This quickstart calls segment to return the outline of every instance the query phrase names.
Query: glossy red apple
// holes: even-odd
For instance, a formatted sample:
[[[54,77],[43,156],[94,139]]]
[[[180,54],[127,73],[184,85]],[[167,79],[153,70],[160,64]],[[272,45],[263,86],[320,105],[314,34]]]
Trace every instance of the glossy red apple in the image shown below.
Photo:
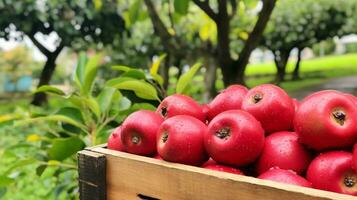
[[[256,164],[256,169],[258,174],[261,174],[273,167],[278,167],[281,169],[292,170],[299,174],[304,173],[308,166],[312,158],[309,152],[303,145],[298,142],[298,135],[294,132],[277,132],[270,135],[265,139],[265,144],[262,152]]]
[[[207,118],[210,122],[214,117],[220,113],[228,110],[232,110],[241,109],[242,102],[244,97],[248,91],[249,90],[245,87],[240,85],[232,85],[225,89],[212,100],[209,105],[209,110],[207,114]]]
[[[342,151],[332,151],[323,153],[316,157],[311,163],[307,171],[307,179],[312,183],[312,187],[319,189],[340,193],[353,195],[357,196],[357,183],[356,185],[357,177],[356,172],[353,170],[352,155],[351,153]]]
[[[234,174],[243,175],[243,173],[238,169],[232,167],[219,164],[214,161],[215,160],[210,159],[210,160],[203,164],[202,167],[203,168],[214,170],[218,171],[231,173]]]
[[[157,149],[159,154],[163,159],[167,161],[180,163],[185,164],[199,166],[203,164],[208,158],[207,154],[204,147],[203,137],[205,132],[207,132],[207,128],[205,124],[201,121],[191,116],[185,115],[177,115],[166,120],[162,123],[159,129],[157,136]]]
[[[128,116],[125,120],[122,125],[121,140],[124,147],[127,152],[140,155],[154,155],[156,152],[156,135],[158,130],[160,126],[163,121],[163,118],[155,112],[146,110],[141,110],[133,113]]]
[[[202,122],[206,122],[206,117],[200,104],[198,104],[195,100],[188,96],[180,94],[175,94],[165,98],[160,104],[157,109],[156,112],[160,114],[165,119],[178,115],[188,115],[196,118],[202,121]]]
[[[248,112],[254,116],[261,124],[267,134],[274,132],[291,130],[295,111],[294,104],[292,100],[284,90],[277,86],[270,84],[264,84],[255,87],[248,91],[248,92],[244,98],[242,105],[242,109]]]
[[[114,129],[114,130],[111,134],[108,139],[108,144],[107,142],[108,149],[110,149],[120,151],[124,151],[124,147],[121,141],[121,131],[122,127],[120,126]]]
[[[353,167],[356,172],[357,172],[357,142],[354,146],[353,151]]]
[[[357,122],[357,106],[347,97],[343,93],[329,90],[331,91],[323,91],[315,93],[305,98],[301,103],[296,113],[294,120],[294,129],[298,134],[301,142],[316,150],[322,150],[340,148],[346,148],[351,146],[356,142],[357,130],[356,126]]]
[[[264,131],[259,122],[250,114],[244,111],[238,110],[229,110],[231,111],[226,111],[219,114],[209,123],[207,132],[206,132],[204,140],[206,149],[211,158],[219,163],[227,165],[232,165],[237,167],[247,165],[255,161],[262,151],[264,144]]]
[[[208,124],[208,116],[209,108],[208,104],[203,104],[201,105],[202,109],[202,110],[205,116],[205,123]]]
[[[156,154],[153,158],[160,160],[163,160],[160,156],[159,154]]]
[[[346,97],[347,96],[349,98],[357,105],[357,97],[353,95],[348,93],[344,93]]]
[[[292,101],[294,105],[295,111],[297,110],[299,106],[299,102],[296,98],[292,98]]]
[[[306,187],[311,187],[311,183],[304,178],[298,175],[293,171],[291,170],[287,170],[276,168],[271,168],[271,169],[260,175],[258,178],[266,180],[269,180],[277,182],[295,185]]]

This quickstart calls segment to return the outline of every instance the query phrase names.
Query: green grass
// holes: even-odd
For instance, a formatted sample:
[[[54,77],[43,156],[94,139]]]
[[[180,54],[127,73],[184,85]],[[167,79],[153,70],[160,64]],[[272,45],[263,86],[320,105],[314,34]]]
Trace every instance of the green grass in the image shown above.
[[[286,77],[287,81],[283,82],[280,86],[285,89],[288,93],[292,94],[296,92],[322,83],[334,78],[342,77],[347,76],[357,75],[357,54],[348,54],[344,55],[337,55],[329,56],[307,60],[302,60],[301,65],[300,72],[302,79],[297,81],[291,81],[291,73],[295,66],[295,62],[289,62],[287,68],[287,75]],[[270,83],[274,78],[276,71],[274,63],[265,63],[261,64],[254,64],[248,65],[246,72],[247,78],[247,83],[249,87],[253,87],[260,84],[265,83]]]
[[[354,70],[352,71],[357,72],[357,53],[353,54],[334,55],[318,58],[306,60],[302,60],[301,63],[300,69],[302,73],[320,71],[327,71],[339,69],[341,70],[344,69]],[[273,62],[268,63],[256,64],[251,64],[247,66],[246,73],[247,76],[266,74],[275,74],[276,72],[275,66]],[[287,72],[290,73],[292,72],[295,66],[295,61],[290,61],[287,66]]]

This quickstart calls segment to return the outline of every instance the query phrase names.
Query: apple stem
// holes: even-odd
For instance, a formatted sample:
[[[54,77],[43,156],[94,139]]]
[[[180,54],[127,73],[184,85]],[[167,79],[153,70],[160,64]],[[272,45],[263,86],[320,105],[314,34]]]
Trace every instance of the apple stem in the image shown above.
[[[133,144],[138,144],[140,141],[140,137],[136,136],[138,135],[133,135],[135,136],[132,136],[131,140]]]
[[[227,139],[230,135],[230,129],[226,127],[227,128],[223,128],[216,132],[216,134],[215,134],[218,138],[223,139]]]
[[[167,141],[168,137],[169,136],[167,132],[165,132],[164,134],[163,132],[162,138],[162,142],[165,143]]]
[[[167,115],[167,108],[166,107],[162,107],[161,110],[161,115],[164,117],[168,116]]]
[[[263,98],[262,94],[257,93],[257,95],[256,93],[253,97],[254,103],[257,103],[263,99]]]
[[[346,115],[343,111],[337,110],[339,111],[335,111],[332,113],[333,117],[337,120],[335,121],[341,125],[343,125],[346,117]]]
[[[356,182],[354,178],[350,176],[346,176],[348,177],[345,177],[344,182],[345,186],[349,187],[353,187],[354,186]]]

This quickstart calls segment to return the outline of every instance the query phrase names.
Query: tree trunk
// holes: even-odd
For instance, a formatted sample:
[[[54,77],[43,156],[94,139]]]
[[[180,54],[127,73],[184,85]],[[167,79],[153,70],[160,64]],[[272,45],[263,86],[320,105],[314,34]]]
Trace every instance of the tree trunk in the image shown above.
[[[163,79],[163,88],[166,92],[167,91],[169,83],[169,69],[171,65],[171,60],[172,58],[170,54],[168,52],[163,66],[160,67],[160,73]]]
[[[293,80],[297,80],[300,79],[299,71],[301,59],[301,54],[303,49],[302,48],[298,48],[297,60],[296,65],[293,72],[293,76],[292,78]]]
[[[235,74],[232,76],[236,76],[235,82],[241,84],[245,84],[244,78],[244,74],[247,64],[248,64],[251,52],[258,46],[263,33],[266,26],[268,22],[272,12],[275,6],[276,0],[264,0],[263,3],[263,7],[259,14],[259,16],[254,28],[253,29],[245,43],[244,47],[240,53],[239,56],[238,60],[233,63],[234,66],[231,66],[235,69]]]
[[[276,77],[274,82],[277,84],[279,84],[285,80],[286,68],[286,67],[290,53],[291,50],[280,50],[282,51],[274,52],[274,59],[277,70]]]
[[[212,99],[217,95],[217,91],[215,86],[216,76],[216,70],[217,70],[216,66],[217,66],[214,59],[209,59],[211,58],[207,57],[206,56],[204,65],[206,68],[206,70],[204,78],[204,85],[205,89],[204,91],[203,98],[204,102],[208,102]]]
[[[60,50],[55,52],[45,56],[47,56],[47,60],[43,69],[41,73],[39,82],[37,88],[38,88],[44,85],[48,85],[51,79],[53,74],[56,67],[56,60],[60,52]],[[47,102],[47,97],[46,93],[41,92],[35,94],[31,103],[32,104],[38,106],[40,106]],[[60,47],[59,47],[59,48],[63,49]]]

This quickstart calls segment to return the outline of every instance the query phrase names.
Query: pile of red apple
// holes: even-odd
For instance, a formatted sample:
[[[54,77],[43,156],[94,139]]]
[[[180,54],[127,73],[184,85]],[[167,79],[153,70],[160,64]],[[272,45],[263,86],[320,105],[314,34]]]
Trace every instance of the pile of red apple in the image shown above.
[[[285,91],[275,85],[265,84],[250,89],[237,85],[230,86],[215,97],[209,104],[201,105],[188,96],[177,94],[165,98],[158,107],[156,112],[145,110],[137,111],[128,116],[121,126],[115,129],[108,141],[108,148],[140,155],[153,157],[167,161],[195,166],[242,175],[254,176],[258,178],[352,195],[357,196],[357,145],[353,150],[353,146],[357,141],[357,97],[333,90],[320,91],[310,95],[300,102],[289,97]]]

